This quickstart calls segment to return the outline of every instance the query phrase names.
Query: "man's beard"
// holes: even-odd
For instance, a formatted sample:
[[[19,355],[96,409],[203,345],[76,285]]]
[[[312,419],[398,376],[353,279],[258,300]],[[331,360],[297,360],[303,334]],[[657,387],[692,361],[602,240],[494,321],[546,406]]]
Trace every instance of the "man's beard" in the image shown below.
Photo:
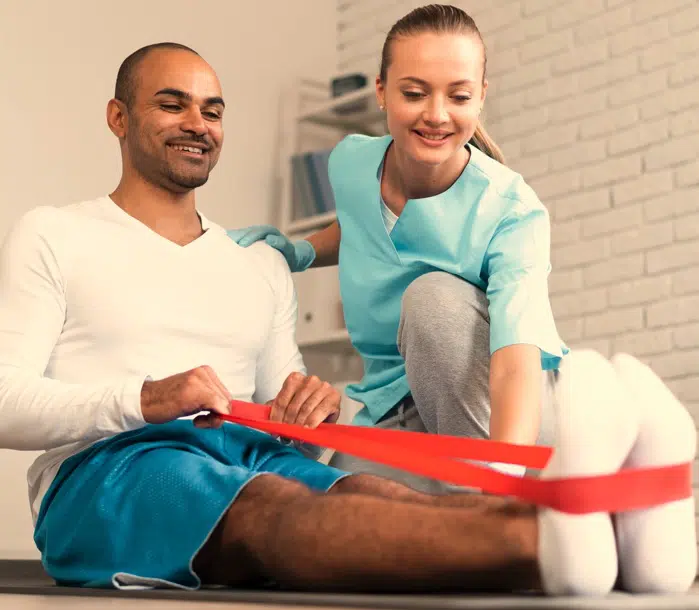
[[[162,157],[151,154],[141,146],[137,146],[131,153],[132,162],[137,171],[152,183],[178,192],[189,190],[200,187],[208,181],[210,168],[203,166],[195,166],[188,170],[176,166],[185,164],[174,164],[169,162],[167,158]]]
[[[192,189],[197,188],[203,185],[208,181],[209,173],[207,170],[205,174],[185,173],[187,172],[178,171],[166,162],[164,165],[164,172],[170,182],[184,189]]]
[[[177,167],[186,165],[186,161],[176,164],[170,162],[167,156],[162,156],[152,153],[146,145],[148,139],[145,135],[141,137],[138,120],[133,119],[134,136],[130,143],[132,163],[137,171],[153,183],[171,190],[182,191],[190,190],[200,187],[207,182],[211,168],[203,165],[194,165],[190,168]]]

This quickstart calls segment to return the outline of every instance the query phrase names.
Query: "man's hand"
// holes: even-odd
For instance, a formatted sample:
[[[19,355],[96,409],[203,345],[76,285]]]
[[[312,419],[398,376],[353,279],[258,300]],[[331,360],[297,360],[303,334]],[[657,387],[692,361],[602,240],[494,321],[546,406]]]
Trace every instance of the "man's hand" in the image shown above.
[[[276,398],[268,403],[272,407],[270,417],[271,421],[300,425],[311,428],[315,428],[323,422],[334,423],[339,419],[340,411],[341,393],[327,382],[322,382],[317,376],[306,376],[296,371],[288,376]]]
[[[156,381],[147,381],[143,384],[141,392],[141,408],[146,423],[161,424],[204,411],[210,411],[213,415],[206,415],[195,420],[196,424],[201,427],[218,427],[224,422],[214,414],[229,414],[231,395],[212,369],[208,366],[202,366]]]

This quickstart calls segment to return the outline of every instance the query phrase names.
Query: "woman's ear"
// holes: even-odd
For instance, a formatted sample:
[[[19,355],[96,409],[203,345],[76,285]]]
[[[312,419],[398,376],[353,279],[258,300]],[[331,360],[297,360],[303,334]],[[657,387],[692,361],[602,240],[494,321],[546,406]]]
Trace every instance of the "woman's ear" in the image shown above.
[[[375,81],[376,93],[377,104],[381,110],[385,110],[385,88],[380,76],[377,76]]]
[[[482,87],[481,100],[481,111],[482,111],[486,97],[488,86],[488,82],[487,78],[484,78]]]

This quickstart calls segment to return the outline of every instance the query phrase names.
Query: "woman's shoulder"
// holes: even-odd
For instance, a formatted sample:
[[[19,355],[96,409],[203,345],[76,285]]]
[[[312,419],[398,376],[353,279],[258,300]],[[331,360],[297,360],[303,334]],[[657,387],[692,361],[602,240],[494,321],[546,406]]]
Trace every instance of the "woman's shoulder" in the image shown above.
[[[501,198],[512,201],[513,207],[520,209],[539,209],[544,207],[533,188],[529,185],[521,174],[508,166],[492,158],[472,145],[471,149],[472,155],[469,164],[471,173],[484,182],[487,189],[491,190]]]
[[[349,159],[353,161],[370,158],[372,154],[383,155],[391,140],[391,136],[371,136],[363,134],[350,134],[341,139],[335,146],[331,154],[331,159]]]

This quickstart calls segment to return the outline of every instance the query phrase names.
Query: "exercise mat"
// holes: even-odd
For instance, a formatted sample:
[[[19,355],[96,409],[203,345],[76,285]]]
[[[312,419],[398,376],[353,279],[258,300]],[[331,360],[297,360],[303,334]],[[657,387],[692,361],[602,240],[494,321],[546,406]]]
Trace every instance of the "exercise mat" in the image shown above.
[[[16,560],[0,560],[0,607],[9,607],[3,601],[3,594],[15,594],[41,596],[69,596],[80,597],[80,608],[90,607],[101,608],[106,607],[105,598],[177,600],[192,603],[195,609],[198,602],[257,605],[338,608],[360,608],[382,610],[409,610],[413,609],[446,610],[507,610],[535,608],[569,610],[579,609],[592,610],[646,610],[699,609],[699,586],[695,585],[688,594],[674,596],[634,595],[616,591],[603,598],[559,597],[548,597],[538,594],[423,594],[358,594],[336,593],[301,593],[270,588],[262,589],[239,589],[209,588],[196,591],[187,591],[167,589],[142,590],[90,589],[57,586],[45,573],[39,561]],[[94,603],[86,607],[86,600]]]

